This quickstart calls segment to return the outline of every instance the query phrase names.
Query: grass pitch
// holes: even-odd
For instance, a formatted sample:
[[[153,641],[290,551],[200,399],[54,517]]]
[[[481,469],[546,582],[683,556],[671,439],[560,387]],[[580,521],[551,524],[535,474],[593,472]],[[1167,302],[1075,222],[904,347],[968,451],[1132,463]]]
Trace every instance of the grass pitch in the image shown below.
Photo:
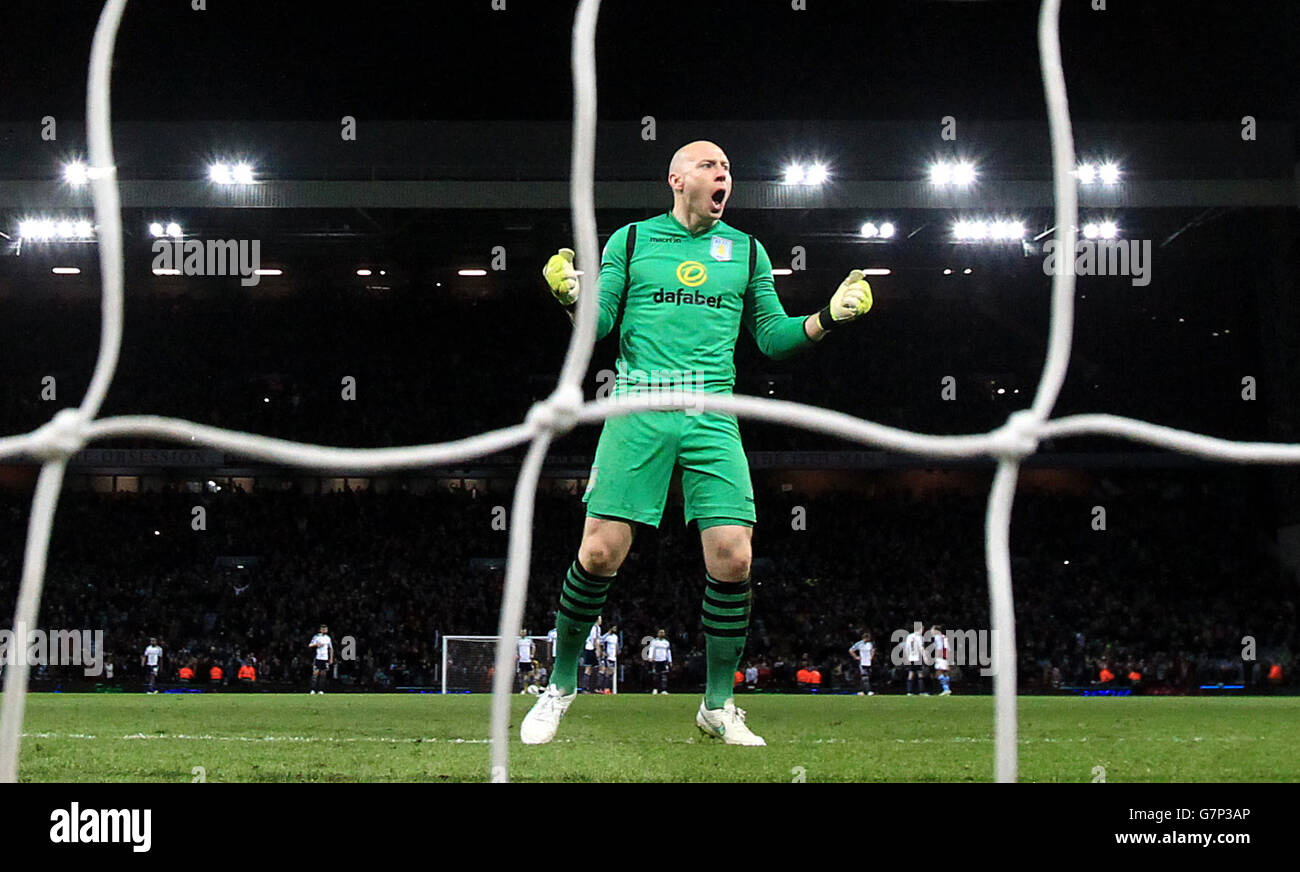
[[[483,781],[488,767],[488,696],[337,694],[318,696],[302,694],[32,694],[28,701],[21,762],[21,780],[188,782],[203,776],[208,782]],[[584,696],[575,701],[552,745],[523,747],[517,740],[517,726],[534,698],[515,696],[512,717],[511,776],[516,781],[747,781],[988,781],[993,769],[992,697],[811,696],[753,695],[738,699],[768,748],[723,747],[703,738],[694,725],[697,694]],[[1300,781],[1299,698],[1114,698],[1024,697],[1020,699],[1020,776],[1023,781],[1090,782],[1103,768],[1108,781]]]

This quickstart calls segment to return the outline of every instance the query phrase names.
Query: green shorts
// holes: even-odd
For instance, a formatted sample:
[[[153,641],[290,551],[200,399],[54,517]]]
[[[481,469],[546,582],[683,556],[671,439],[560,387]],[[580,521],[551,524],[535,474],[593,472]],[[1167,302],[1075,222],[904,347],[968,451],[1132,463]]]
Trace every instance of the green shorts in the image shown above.
[[[697,521],[700,529],[721,524],[754,525],[756,518],[752,485],[735,415],[714,412],[689,414],[684,410],[638,412],[605,420],[584,497],[589,515],[660,526],[674,467],[681,466],[685,522]]]

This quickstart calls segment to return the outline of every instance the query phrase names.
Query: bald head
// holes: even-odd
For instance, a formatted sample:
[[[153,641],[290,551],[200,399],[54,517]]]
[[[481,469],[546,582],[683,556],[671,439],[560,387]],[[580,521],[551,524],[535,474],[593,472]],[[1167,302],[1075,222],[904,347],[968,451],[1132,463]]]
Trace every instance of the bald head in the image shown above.
[[[700,160],[710,157],[718,157],[725,161],[727,157],[720,147],[711,141],[699,140],[684,145],[675,152],[670,162],[669,175],[684,175],[688,169]]]
[[[678,149],[671,158],[667,182],[673,192],[674,205],[673,213],[680,223],[694,233],[713,226],[720,219],[731,192],[732,183],[729,159],[718,145],[710,141],[698,140],[687,144]]]

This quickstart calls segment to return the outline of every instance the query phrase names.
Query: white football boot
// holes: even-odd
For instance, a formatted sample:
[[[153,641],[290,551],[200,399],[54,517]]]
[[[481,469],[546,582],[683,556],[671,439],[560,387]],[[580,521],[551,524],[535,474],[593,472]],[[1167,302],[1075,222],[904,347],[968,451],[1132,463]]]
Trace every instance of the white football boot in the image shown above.
[[[762,737],[754,734],[745,724],[746,711],[735,706],[734,700],[728,700],[721,710],[707,710],[702,700],[696,718],[697,727],[707,736],[719,739],[730,745],[765,746],[766,743]]]
[[[538,698],[521,725],[520,734],[521,741],[525,744],[544,744],[550,742],[554,737],[561,719],[576,697],[576,692],[563,696],[557,685],[551,684]]]

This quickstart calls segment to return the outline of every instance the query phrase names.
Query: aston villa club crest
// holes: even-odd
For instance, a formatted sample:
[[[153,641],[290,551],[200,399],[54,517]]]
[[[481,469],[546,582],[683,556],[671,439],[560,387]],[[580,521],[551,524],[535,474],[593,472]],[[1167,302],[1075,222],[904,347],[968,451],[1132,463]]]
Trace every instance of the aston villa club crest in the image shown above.
[[[732,259],[732,240],[720,237],[712,237],[710,251],[712,258],[718,261],[728,261]]]

